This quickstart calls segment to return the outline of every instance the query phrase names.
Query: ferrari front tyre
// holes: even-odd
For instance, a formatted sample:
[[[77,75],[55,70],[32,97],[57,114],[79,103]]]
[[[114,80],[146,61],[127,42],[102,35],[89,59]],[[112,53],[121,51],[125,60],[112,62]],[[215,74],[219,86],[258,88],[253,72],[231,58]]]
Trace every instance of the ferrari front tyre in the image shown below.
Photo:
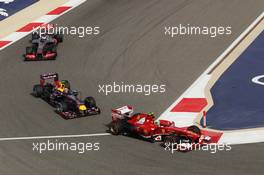
[[[40,85],[34,85],[33,90],[33,95],[36,97],[41,97],[41,96],[43,93],[43,87]]]
[[[200,128],[194,125],[193,125],[189,127],[188,126],[187,130],[197,134],[200,135],[201,135],[201,131]]]

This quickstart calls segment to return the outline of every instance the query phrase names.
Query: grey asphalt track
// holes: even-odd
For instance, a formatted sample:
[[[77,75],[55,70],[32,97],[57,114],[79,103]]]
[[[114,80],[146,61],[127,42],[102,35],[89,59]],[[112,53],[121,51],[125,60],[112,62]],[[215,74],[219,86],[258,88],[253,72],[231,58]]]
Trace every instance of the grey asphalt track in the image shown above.
[[[264,9],[264,1],[260,0],[177,0],[90,0],[54,22],[64,26],[101,26],[101,34],[97,36],[81,38],[74,36],[66,36],[65,41],[59,48],[59,56],[56,61],[46,62],[23,62],[21,57],[28,43],[29,37],[23,39],[4,50],[0,54],[0,137],[10,137],[52,135],[98,133],[106,132],[106,125],[110,120],[110,109],[126,104],[134,105],[137,111],[153,111],[158,115],[162,113],[231,43]],[[157,144],[153,144],[127,137],[101,136],[103,137],[71,139],[60,139],[63,141],[100,142],[101,147],[100,151],[81,154],[70,152],[50,152],[42,154],[32,151],[32,141],[0,141],[0,174],[10,175],[49,174],[63,175],[112,174],[132,175],[155,174],[174,174],[178,173],[183,175],[196,174],[221,174],[229,175],[238,174],[242,175],[251,174],[259,175],[264,169],[263,148],[264,144],[254,144],[235,146],[231,151],[213,154],[206,152],[176,153],[172,155],[164,150]],[[74,89],[80,90],[83,96],[92,95],[97,99],[99,105],[102,109],[102,115],[72,120],[64,120],[54,113],[52,108],[44,102],[29,95],[33,85],[38,82],[39,74],[52,71],[58,72],[62,78],[70,81]],[[181,23],[208,26],[231,25],[233,34],[227,37],[211,38],[203,36],[170,38],[164,35],[164,26],[175,26]],[[132,94],[105,95],[98,93],[98,84],[106,84],[114,81],[119,82],[150,84],[167,84],[166,93],[148,96]]]

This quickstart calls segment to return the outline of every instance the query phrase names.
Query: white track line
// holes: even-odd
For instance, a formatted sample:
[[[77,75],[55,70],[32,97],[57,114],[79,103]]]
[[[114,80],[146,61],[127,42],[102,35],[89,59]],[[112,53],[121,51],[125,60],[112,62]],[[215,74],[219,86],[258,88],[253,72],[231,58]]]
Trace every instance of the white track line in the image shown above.
[[[40,136],[24,137],[16,137],[4,138],[0,138],[0,141],[8,141],[25,140],[30,140],[43,139],[47,139],[64,138],[72,138],[89,137],[93,137],[104,136],[108,136],[112,134],[109,133],[98,133],[94,134],[88,134],[72,135],[63,135],[47,136]]]

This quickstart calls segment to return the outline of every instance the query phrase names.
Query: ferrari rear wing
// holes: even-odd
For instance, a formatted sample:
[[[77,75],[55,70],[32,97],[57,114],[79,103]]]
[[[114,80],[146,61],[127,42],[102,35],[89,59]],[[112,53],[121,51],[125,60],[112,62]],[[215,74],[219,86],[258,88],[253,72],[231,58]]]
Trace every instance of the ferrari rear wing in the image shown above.
[[[112,109],[112,120],[114,121],[118,119],[122,119],[126,117],[131,117],[131,116],[133,112],[133,107],[131,106],[127,106],[129,105],[125,106],[115,109]]]

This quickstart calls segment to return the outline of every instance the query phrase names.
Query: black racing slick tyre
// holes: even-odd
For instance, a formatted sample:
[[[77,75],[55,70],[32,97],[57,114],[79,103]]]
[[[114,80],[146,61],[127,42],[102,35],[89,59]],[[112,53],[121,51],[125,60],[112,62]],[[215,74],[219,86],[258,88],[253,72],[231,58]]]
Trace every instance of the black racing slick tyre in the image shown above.
[[[170,149],[174,149],[180,151],[180,152],[184,152],[189,151],[189,148],[186,146],[192,144],[192,142],[191,138],[188,137],[183,135],[181,136],[173,135],[169,135],[171,136],[166,136],[164,139],[163,146],[170,150]]]
[[[201,135],[201,131],[200,128],[194,125],[193,125],[189,127],[188,126],[187,130],[197,134],[200,135]]]
[[[58,43],[62,43],[63,41],[63,34],[57,34],[56,33],[55,38],[58,42]]]
[[[122,132],[122,127],[121,122],[115,122],[111,123],[111,124],[109,129],[111,134],[114,135],[120,135]]]
[[[164,146],[167,146],[172,145],[176,143],[177,143],[177,136],[173,135],[168,135],[170,136],[165,136],[163,142]]]
[[[32,34],[32,40],[40,39],[38,38],[40,37],[38,33],[34,32]]]
[[[31,47],[26,47],[26,54],[32,54],[33,52],[33,48]]]
[[[101,109],[99,108],[97,108],[98,112],[98,114],[101,114]]]
[[[85,102],[85,106],[88,108],[91,108],[96,107],[96,102],[94,98],[92,97],[86,97],[84,101]]]
[[[40,85],[34,85],[33,90],[33,95],[36,97],[41,97],[41,96],[43,93],[43,87]]]
[[[32,44],[32,53],[36,53],[38,49],[38,44]]]
[[[56,111],[59,113],[67,111],[68,107],[66,103],[64,102],[60,102],[57,104]]]
[[[192,139],[190,137],[184,135],[177,137],[177,142],[176,140],[177,144],[186,143],[191,144],[192,143]]]
[[[53,53],[57,53],[57,46],[56,45],[52,45],[50,49],[51,52]]]

